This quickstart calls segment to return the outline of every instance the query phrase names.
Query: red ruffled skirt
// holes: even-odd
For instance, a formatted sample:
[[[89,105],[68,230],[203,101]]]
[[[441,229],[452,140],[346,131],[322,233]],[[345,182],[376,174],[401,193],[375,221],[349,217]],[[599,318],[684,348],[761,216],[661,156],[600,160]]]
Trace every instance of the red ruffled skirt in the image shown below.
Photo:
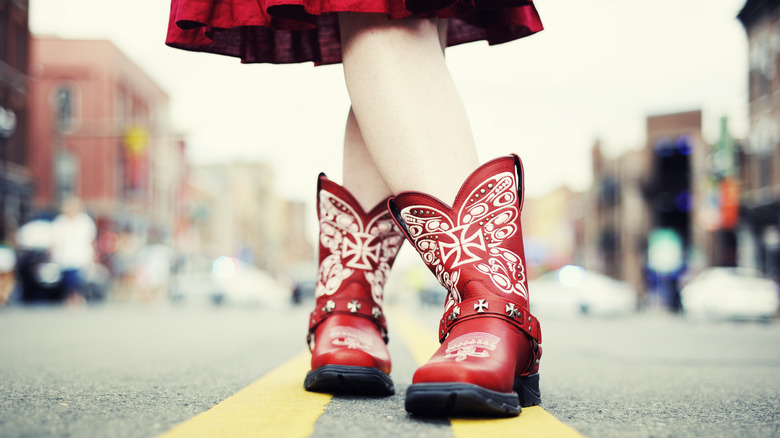
[[[296,63],[312,61],[318,64],[341,63],[341,53],[337,11],[383,13],[394,19],[412,16],[450,18],[447,40],[448,46],[485,39],[491,45],[521,38],[542,30],[540,18],[531,0],[172,0],[166,44],[176,48],[239,57],[244,63]]]

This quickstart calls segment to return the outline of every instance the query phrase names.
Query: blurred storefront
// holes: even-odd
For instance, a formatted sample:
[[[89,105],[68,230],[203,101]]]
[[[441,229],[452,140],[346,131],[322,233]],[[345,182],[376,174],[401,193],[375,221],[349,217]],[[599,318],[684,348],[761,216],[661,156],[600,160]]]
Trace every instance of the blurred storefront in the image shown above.
[[[28,124],[28,114],[27,97],[29,89],[28,84],[28,48],[30,41],[28,26],[28,2],[24,0],[18,1],[0,0],[0,244],[13,241],[16,230],[30,215],[33,190],[30,171],[26,166],[26,128]]]

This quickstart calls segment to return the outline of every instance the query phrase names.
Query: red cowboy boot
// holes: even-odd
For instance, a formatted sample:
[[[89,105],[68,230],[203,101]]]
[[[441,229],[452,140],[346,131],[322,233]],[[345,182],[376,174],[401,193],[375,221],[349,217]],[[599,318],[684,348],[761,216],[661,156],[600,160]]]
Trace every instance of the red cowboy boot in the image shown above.
[[[539,323],[529,312],[527,279],[520,218],[523,198],[522,164],[518,156],[513,155],[489,161],[472,173],[461,188],[451,208],[432,196],[416,192],[405,192],[389,200],[388,205],[396,221],[429,268],[449,292],[439,332],[441,346],[428,362],[416,372],[406,394],[406,410],[412,414],[509,416],[520,414],[521,407],[540,404],[538,376],[541,337]]]
[[[318,209],[320,232],[318,283],[315,290],[316,306],[311,314],[308,341],[312,353],[311,366],[304,383],[305,390],[320,392],[385,395],[394,394],[393,384],[390,378],[391,362],[386,345],[388,341],[386,323],[382,309],[383,287],[396,256],[404,239],[387,210],[386,199],[366,213],[348,191],[321,174],[318,181]]]

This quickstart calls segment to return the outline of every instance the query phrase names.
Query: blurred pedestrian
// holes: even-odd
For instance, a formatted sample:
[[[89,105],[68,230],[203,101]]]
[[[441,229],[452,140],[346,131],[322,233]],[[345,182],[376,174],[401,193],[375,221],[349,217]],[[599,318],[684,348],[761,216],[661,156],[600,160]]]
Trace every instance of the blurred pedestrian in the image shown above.
[[[95,262],[96,255],[95,248],[95,243],[97,232],[95,223],[91,217],[86,213],[84,203],[78,197],[69,197],[63,201],[61,212],[52,223],[52,234],[51,253],[52,261],[58,265],[62,271],[62,287],[66,304],[75,305],[85,304],[85,283],[87,271]]]
[[[539,324],[528,312],[528,293],[520,219],[523,195],[522,163],[516,155],[500,157],[480,166],[467,114],[444,59],[445,47],[484,39],[493,45],[521,38],[543,29],[532,0],[256,0],[172,0],[167,44],[178,48],[240,57],[243,62],[288,63],[311,61],[318,65],[342,62],[351,105],[347,118],[343,153],[344,171],[342,186],[320,174],[317,195],[320,228],[319,267],[315,309],[311,314],[308,340],[312,351],[311,369],[304,382],[306,390],[383,395],[394,393],[383,305],[383,287],[404,237],[408,239],[448,293],[439,333],[441,347],[415,375],[406,395],[406,410],[416,414],[505,416],[519,414],[521,406],[539,404],[538,360],[541,355]]]

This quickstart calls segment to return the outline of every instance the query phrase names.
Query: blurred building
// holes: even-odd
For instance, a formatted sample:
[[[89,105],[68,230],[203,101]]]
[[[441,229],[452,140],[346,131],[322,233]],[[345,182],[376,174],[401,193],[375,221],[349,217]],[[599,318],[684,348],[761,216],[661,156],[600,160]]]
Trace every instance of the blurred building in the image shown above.
[[[313,251],[306,234],[306,203],[281,199],[274,190],[275,174],[270,165],[263,163],[245,163],[219,164],[193,168],[184,193],[184,200],[188,218],[180,240],[184,253],[205,255],[212,258],[223,256],[237,257],[275,274],[284,273],[295,264],[313,259]]]
[[[169,122],[169,97],[141,68],[128,58],[112,43],[106,40],[75,40],[36,37],[32,40],[30,70],[29,115],[27,134],[29,149],[27,160],[35,178],[35,208],[55,212],[61,200],[70,195],[78,196],[84,200],[90,213],[97,219],[100,234],[127,230],[147,240],[166,242],[170,240],[181,213],[180,196],[186,169],[183,141],[172,134]],[[113,239],[106,239],[104,252],[110,252]]]
[[[556,269],[568,264],[583,264],[585,257],[581,251],[584,231],[584,197],[582,193],[575,192],[565,187],[561,187],[543,196],[532,198],[526,198],[523,203],[523,212],[522,216],[525,253],[529,278],[534,278],[548,271]]]
[[[22,221],[26,220],[31,211],[32,189],[30,172],[26,165],[26,128],[28,124],[28,112],[27,97],[29,89],[28,70],[28,57],[30,38],[28,27],[28,0],[0,0],[0,243],[13,240],[13,235]]]
[[[739,244],[739,265],[755,267],[775,278],[780,278],[780,63],[780,0],[747,0],[738,16],[747,33],[749,52],[749,79],[748,90],[750,126],[749,139],[742,149],[739,173],[741,177]]]
[[[647,243],[647,233],[650,227],[650,213],[643,191],[643,185],[648,173],[645,150],[627,152],[617,157],[607,157],[602,150],[600,142],[595,142],[592,152],[592,161],[594,180],[592,185],[585,195],[583,258],[583,266],[588,269],[601,272],[611,277],[627,281],[638,291],[644,291],[645,275],[644,271]]]
[[[703,140],[701,111],[686,112],[649,116],[646,122],[646,143],[642,149],[630,151],[616,157],[606,157],[598,141],[594,146],[592,159],[594,182],[585,196],[583,246],[585,267],[628,282],[645,296],[645,303],[675,309],[679,307],[679,281],[682,275],[707,265],[713,251],[712,229],[705,226],[708,220],[702,209],[693,207],[704,205],[708,192],[710,148]]]

